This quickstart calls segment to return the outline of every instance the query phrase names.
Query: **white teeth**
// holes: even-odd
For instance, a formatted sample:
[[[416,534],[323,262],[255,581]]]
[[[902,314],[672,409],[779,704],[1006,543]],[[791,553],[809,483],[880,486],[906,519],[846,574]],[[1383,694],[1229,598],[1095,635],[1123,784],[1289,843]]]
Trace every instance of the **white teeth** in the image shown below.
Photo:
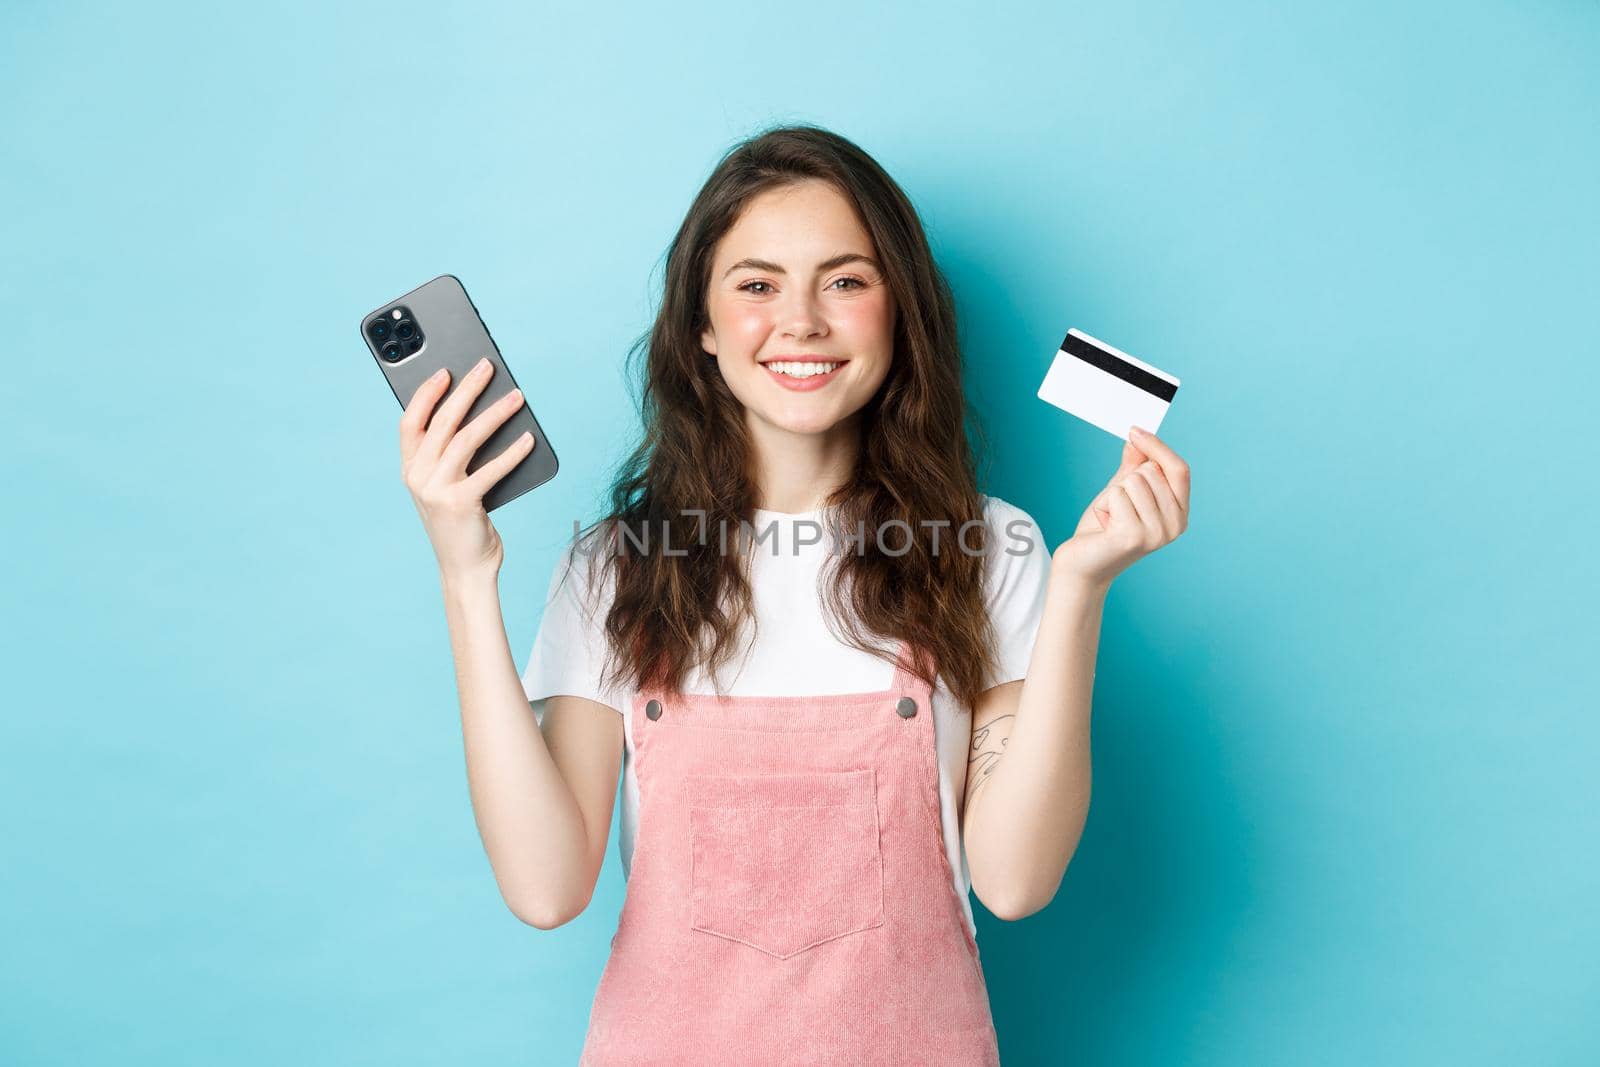
[[[829,372],[839,365],[843,361],[821,362],[782,362],[774,361],[765,364],[768,368],[793,377],[808,377]]]

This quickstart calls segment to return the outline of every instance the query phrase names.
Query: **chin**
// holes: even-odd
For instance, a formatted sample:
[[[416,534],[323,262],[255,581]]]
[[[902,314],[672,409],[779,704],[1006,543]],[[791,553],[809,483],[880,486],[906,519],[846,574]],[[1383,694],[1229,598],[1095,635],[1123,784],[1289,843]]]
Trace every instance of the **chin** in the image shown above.
[[[776,411],[769,409],[756,411],[760,418],[769,424],[786,432],[799,435],[813,435],[825,433],[833,429],[846,418],[831,407],[825,410],[808,411],[789,409]]]
[[[831,430],[843,420],[832,418],[818,418],[772,417],[768,416],[767,421],[785,431],[796,435],[819,435]]]

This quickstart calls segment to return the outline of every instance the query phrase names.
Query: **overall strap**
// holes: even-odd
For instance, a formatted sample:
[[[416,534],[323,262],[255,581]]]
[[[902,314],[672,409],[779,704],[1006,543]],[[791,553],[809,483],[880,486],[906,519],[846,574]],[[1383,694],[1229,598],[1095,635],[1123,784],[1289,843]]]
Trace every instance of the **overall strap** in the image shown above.
[[[895,671],[890,684],[891,689],[902,691],[916,691],[920,690],[931,691],[931,684],[917,677],[913,670],[913,663],[918,662],[932,663],[930,657],[925,653],[920,653],[920,659],[912,658],[918,655],[920,650],[914,648],[909,641],[902,639],[898,645]]]

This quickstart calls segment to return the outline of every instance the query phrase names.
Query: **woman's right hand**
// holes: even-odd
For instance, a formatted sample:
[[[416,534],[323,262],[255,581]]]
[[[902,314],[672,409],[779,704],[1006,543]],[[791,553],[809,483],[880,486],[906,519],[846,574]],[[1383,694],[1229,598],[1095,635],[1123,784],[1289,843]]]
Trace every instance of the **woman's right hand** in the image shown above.
[[[399,423],[403,478],[418,510],[443,575],[448,579],[482,571],[497,573],[503,560],[503,545],[481,501],[488,490],[523,459],[534,446],[532,435],[527,432],[468,476],[465,466],[478,449],[525,402],[521,390],[513,390],[458,430],[461,420],[492,377],[494,365],[486,358],[464,377],[460,386],[434,414],[434,407],[449,385],[449,372],[443,368],[419,387],[405,409]]]

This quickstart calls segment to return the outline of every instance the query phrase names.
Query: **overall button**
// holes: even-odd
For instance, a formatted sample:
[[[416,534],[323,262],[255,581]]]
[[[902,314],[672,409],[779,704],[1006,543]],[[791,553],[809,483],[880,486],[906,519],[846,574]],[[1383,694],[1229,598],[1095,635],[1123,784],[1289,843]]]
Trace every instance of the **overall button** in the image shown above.
[[[653,721],[660,718],[662,711],[662,707],[659,701],[655,699],[652,699],[647,702],[646,709],[646,714],[649,719]]]
[[[909,718],[914,716],[917,712],[917,703],[914,698],[907,696],[900,699],[897,704],[896,709],[897,714],[903,718]]]

